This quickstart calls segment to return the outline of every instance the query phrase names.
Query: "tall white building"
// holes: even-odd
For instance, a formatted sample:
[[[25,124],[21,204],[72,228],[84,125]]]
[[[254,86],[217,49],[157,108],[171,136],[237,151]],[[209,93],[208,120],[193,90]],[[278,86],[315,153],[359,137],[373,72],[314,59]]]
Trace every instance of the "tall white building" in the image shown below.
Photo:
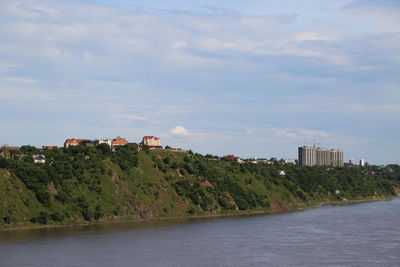
[[[343,150],[338,150],[322,148],[317,147],[313,146],[314,147],[308,146],[298,147],[298,152],[299,160],[298,158],[299,165],[304,166],[343,166]]]
[[[360,159],[359,164],[359,165],[363,167],[364,165],[365,167],[365,160],[364,159]]]

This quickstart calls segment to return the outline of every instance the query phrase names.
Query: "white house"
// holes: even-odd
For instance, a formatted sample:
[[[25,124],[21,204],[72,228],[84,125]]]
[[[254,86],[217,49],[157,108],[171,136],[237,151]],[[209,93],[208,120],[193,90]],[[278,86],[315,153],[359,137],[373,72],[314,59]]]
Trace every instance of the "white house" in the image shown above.
[[[291,165],[296,165],[297,162],[296,159],[284,159],[284,164]]]
[[[34,163],[45,163],[45,155],[34,155],[32,156]]]
[[[102,144],[104,143],[110,146],[111,147],[112,147],[113,141],[113,140],[108,138],[106,139],[102,139],[98,141],[98,144]]]

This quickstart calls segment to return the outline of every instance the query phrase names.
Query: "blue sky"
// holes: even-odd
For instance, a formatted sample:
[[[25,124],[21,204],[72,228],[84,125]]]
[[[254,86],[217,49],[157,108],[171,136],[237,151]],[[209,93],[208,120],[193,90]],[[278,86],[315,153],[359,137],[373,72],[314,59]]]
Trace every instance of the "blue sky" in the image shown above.
[[[0,120],[1,124],[0,143],[14,145],[61,145],[67,137],[100,138],[121,136],[138,143],[143,135],[155,135],[161,137],[162,144],[191,149],[197,152],[221,155],[232,154],[244,157],[296,158],[298,146],[318,142],[324,147],[344,149],[346,160],[363,158],[375,164],[400,162],[400,1],[353,1],[349,0],[327,1],[306,0],[258,1],[254,0],[174,1],[14,1],[2,0],[0,4]]]

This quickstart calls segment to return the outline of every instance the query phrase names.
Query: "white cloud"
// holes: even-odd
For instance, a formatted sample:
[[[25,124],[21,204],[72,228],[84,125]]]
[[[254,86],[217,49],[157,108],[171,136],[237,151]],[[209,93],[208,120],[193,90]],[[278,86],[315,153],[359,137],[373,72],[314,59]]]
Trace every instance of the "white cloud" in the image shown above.
[[[343,7],[346,9],[352,11],[352,15],[357,17],[368,23],[370,28],[375,27],[377,31],[381,32],[385,32],[400,33],[400,18],[399,14],[400,10],[400,3],[398,0],[380,1],[376,0],[370,1],[363,1],[365,0],[357,1],[357,0]]]
[[[297,41],[301,42],[308,41],[334,41],[338,39],[336,36],[326,34],[322,34],[314,32],[302,32],[294,35],[294,39]]]
[[[122,119],[123,118],[131,120],[149,121],[153,121],[147,117],[135,115],[128,115],[124,114],[126,115],[122,115]]]
[[[276,136],[283,137],[295,138],[298,136],[295,133],[291,132],[281,129],[277,131],[276,131],[274,135]]]
[[[175,126],[174,128],[170,130],[170,134],[173,136],[180,137],[189,137],[191,134],[187,129],[182,126]]]
[[[400,111],[400,106],[399,104],[395,104],[371,105],[350,104],[349,104],[344,104],[343,107],[348,109],[350,110],[366,112],[374,112],[376,115],[376,112],[387,111],[394,111],[392,112]]]
[[[35,79],[32,79],[24,77],[12,76],[6,76],[2,78],[3,81],[13,83],[34,83],[39,82]]]
[[[232,12],[176,12],[171,10],[131,9],[99,4],[94,1],[0,0],[0,107],[4,110],[0,119],[4,121],[10,118],[22,125],[24,117],[29,118],[28,126],[37,124],[37,118],[50,121],[48,114],[59,112],[51,127],[43,130],[49,132],[55,129],[68,132],[68,125],[63,120],[81,121],[77,131],[85,124],[90,124],[90,131],[102,132],[104,128],[111,129],[109,135],[124,134],[122,127],[131,127],[141,135],[162,133],[173,142],[213,149],[210,140],[214,140],[216,144],[224,144],[226,140],[233,141],[225,145],[231,151],[239,142],[243,150],[261,149],[260,144],[294,144],[314,139],[325,142],[337,138],[338,133],[357,134],[362,131],[368,136],[389,133],[394,136],[387,141],[395,144],[399,113],[398,50],[400,39],[396,33],[400,30],[397,10],[349,9],[336,9],[325,18],[310,11],[298,11],[298,15],[261,15],[266,14],[290,14],[295,11],[260,10],[259,17]],[[379,118],[380,127],[370,131],[364,131],[368,118]],[[171,120],[196,131],[192,133],[182,126],[171,127]],[[380,24],[374,30],[368,26],[375,23]],[[239,131],[248,126],[246,136]],[[316,6],[309,1],[303,8]],[[390,88],[382,87],[383,83],[391,84]],[[222,125],[230,132],[221,132]],[[227,0],[220,5],[231,5]],[[3,138],[15,138],[12,134]],[[27,109],[26,116],[21,115]]]
[[[298,133],[308,138],[316,138],[314,137],[326,138],[331,135],[330,134],[330,133],[326,131],[317,130],[309,129],[297,129]]]

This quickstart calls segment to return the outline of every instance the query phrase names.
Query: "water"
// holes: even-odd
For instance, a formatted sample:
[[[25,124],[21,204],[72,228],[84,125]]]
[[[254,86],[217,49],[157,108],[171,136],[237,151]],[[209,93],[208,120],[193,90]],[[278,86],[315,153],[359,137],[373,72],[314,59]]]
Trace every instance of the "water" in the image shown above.
[[[148,224],[140,224],[136,223],[55,229],[0,232],[0,266],[177,266],[364,266],[400,266],[400,199],[341,205],[331,205],[303,211],[276,215],[265,215],[198,220],[186,220]]]

